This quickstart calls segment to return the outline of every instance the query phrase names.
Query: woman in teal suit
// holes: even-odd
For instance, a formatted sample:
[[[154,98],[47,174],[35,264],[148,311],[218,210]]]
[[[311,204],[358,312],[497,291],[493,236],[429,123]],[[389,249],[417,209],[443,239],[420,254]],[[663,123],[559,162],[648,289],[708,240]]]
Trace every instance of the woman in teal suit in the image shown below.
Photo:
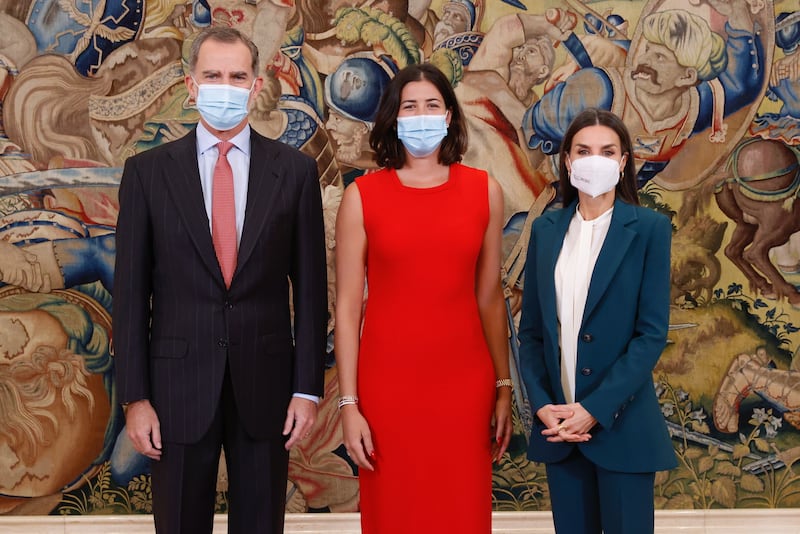
[[[522,377],[535,415],[527,458],[546,464],[556,532],[568,534],[645,534],[654,530],[653,482],[655,472],[676,467],[676,459],[654,390],[652,371],[665,346],[668,332],[671,224],[665,216],[639,206],[630,137],[623,122],[611,112],[591,108],[577,115],[566,132],[560,151],[560,188],[565,208],[543,214],[534,222],[528,250],[520,329]]]

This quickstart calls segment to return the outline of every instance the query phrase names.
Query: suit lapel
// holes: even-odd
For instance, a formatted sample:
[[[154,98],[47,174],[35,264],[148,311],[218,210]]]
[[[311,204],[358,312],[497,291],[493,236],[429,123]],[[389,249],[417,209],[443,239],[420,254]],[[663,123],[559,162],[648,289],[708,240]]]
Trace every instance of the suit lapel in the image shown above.
[[[636,233],[625,226],[636,219],[635,207],[617,199],[614,204],[614,210],[607,234],[595,265],[588,293],[583,317],[584,321],[588,318],[598,303],[616,274],[619,267],[626,255],[628,249]]]
[[[216,277],[220,283],[224,283],[214,248],[209,227],[209,222],[205,206],[198,167],[196,132],[192,130],[190,134],[172,144],[168,153],[172,159],[170,163],[171,169],[165,174],[171,178],[166,180],[167,187],[175,201],[176,209],[183,220],[188,233],[210,273]]]
[[[277,153],[270,146],[270,141],[261,136],[251,129],[251,146],[248,191],[244,223],[238,254],[236,270],[234,274],[234,279],[248,260],[267,221],[274,212],[272,205],[279,189],[282,177],[276,159]]]

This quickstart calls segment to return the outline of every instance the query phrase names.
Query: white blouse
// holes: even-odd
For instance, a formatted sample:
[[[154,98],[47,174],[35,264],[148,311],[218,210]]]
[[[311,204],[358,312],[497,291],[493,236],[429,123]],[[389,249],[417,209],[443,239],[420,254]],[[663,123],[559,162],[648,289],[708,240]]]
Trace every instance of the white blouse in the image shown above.
[[[613,206],[594,220],[585,221],[577,208],[571,221],[557,261],[554,275],[559,326],[559,338],[561,353],[561,384],[566,401],[570,403],[575,401],[575,381],[577,362],[577,348],[581,325],[590,282],[595,265],[608,231],[613,211]]]

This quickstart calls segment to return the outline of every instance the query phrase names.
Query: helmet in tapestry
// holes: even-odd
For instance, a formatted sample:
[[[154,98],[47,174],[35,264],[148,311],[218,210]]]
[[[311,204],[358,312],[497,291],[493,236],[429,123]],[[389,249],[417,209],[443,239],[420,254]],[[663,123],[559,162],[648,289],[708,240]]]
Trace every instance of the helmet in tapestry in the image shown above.
[[[783,12],[776,17],[775,36],[775,43],[787,54],[792,53],[796,50],[800,41],[800,13],[795,12],[791,13]]]
[[[390,57],[386,56],[375,57],[372,52],[354,54],[345,59],[332,74],[325,79],[325,102],[332,110],[349,119],[365,122],[372,126],[381,96],[384,90],[398,70]]]
[[[443,11],[451,10],[452,9],[461,11],[468,23],[467,31],[473,31],[477,29],[478,17],[479,14],[475,4],[472,0],[449,0],[443,6]]]

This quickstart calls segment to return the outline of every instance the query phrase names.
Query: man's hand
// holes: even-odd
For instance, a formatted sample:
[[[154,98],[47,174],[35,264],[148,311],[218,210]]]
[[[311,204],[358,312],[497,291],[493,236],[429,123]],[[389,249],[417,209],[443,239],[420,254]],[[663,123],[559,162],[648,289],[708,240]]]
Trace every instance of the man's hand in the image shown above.
[[[283,430],[283,436],[290,436],[285,445],[285,449],[288,450],[300,440],[306,438],[309,434],[316,420],[318,407],[316,403],[308,399],[297,397],[293,397],[290,403],[287,411],[287,415]]]
[[[698,5],[705,3],[722,15],[728,18],[728,24],[733,28],[751,32],[754,31],[753,22],[750,13],[750,5],[744,0],[698,0]]]
[[[41,266],[35,254],[30,253],[19,247],[4,241],[0,241],[0,281],[23,288],[32,292],[50,292],[50,281],[49,276],[43,275]]]
[[[129,404],[125,412],[126,420],[126,432],[133,444],[135,449],[142,454],[154,460],[159,460],[161,456],[161,450],[162,446],[160,430],[160,424],[155,410],[147,399],[143,399]]]
[[[549,16],[537,14],[528,14],[518,13],[517,16],[522,23],[526,41],[534,38],[543,37],[547,37],[555,41],[565,41],[570,35],[572,30],[576,24],[577,18],[574,13],[561,9],[552,9],[547,11]]]

